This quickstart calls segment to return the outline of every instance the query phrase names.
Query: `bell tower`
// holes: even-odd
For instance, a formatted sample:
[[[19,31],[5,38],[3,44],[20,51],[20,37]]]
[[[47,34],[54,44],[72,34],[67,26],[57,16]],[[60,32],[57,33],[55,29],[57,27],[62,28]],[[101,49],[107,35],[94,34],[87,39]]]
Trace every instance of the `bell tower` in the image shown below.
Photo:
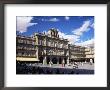
[[[48,33],[50,37],[56,38],[60,38],[59,37],[57,29],[53,28],[52,28],[50,29],[49,29]]]

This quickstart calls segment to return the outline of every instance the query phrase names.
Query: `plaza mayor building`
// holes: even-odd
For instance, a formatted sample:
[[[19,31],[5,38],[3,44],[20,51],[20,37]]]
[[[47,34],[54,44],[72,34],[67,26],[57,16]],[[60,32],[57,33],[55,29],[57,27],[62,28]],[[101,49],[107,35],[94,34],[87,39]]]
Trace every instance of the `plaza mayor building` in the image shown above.
[[[16,60],[19,61],[36,61],[36,52],[35,39],[31,37],[27,37],[19,35],[17,35],[16,40]]]
[[[85,47],[74,45],[69,44],[69,58],[74,61],[83,61],[85,58],[86,57],[85,52]]]
[[[68,48],[69,46],[69,59],[72,61],[81,62],[79,61],[83,62],[87,61],[88,63],[90,60],[91,59],[94,63],[94,48],[92,47],[85,47],[87,46],[83,47],[85,46],[80,46],[69,44]]]
[[[26,61],[33,62],[38,62],[44,64],[49,64],[50,60],[53,64],[61,64],[63,60],[67,65],[72,60],[78,61],[90,59],[94,59],[94,49],[89,48],[80,46],[73,45],[71,44],[67,44],[70,42],[66,39],[62,38],[59,37],[58,30],[54,28],[50,28],[52,29],[49,29],[47,33],[33,33],[35,34],[31,37],[28,37],[17,35],[16,40],[16,60],[19,61],[23,61],[28,62]]]
[[[50,60],[54,63],[52,64],[61,64],[62,60],[64,60],[66,64],[69,60],[69,56],[68,45],[68,41],[67,39],[59,38],[58,32],[57,30],[52,28],[52,29],[49,30],[47,34],[43,33],[39,34],[40,33],[36,33],[35,32],[34,37],[36,40],[36,49],[37,59],[41,62],[39,63],[47,64],[51,61]]]

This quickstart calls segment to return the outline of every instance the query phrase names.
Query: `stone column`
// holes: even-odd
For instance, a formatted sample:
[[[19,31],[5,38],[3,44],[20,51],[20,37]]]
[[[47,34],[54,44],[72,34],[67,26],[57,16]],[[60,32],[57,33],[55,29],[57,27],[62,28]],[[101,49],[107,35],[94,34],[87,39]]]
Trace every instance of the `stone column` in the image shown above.
[[[47,57],[45,56],[43,60],[43,65],[47,65]]]
[[[66,63],[65,58],[63,58],[63,65],[65,68]]]
[[[38,47],[36,47],[36,61],[39,61],[39,57],[38,52],[38,50],[39,52]]]
[[[44,55],[43,65],[46,65],[47,63],[46,51],[46,48],[44,48],[44,53],[45,57]]]
[[[69,65],[69,57],[68,55],[67,61],[67,65]]]
[[[57,56],[57,63],[59,66],[59,58]]]

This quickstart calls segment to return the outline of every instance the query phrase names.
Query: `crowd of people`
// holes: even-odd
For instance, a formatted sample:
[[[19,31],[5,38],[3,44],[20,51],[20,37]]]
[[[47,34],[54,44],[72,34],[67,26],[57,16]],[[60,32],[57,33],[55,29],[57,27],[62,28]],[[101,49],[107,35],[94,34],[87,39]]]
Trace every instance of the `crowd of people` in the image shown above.
[[[43,67],[37,66],[30,66],[32,65],[28,66],[30,65],[26,63],[16,62],[16,74],[94,74],[94,70],[89,70],[75,69],[59,68]]]

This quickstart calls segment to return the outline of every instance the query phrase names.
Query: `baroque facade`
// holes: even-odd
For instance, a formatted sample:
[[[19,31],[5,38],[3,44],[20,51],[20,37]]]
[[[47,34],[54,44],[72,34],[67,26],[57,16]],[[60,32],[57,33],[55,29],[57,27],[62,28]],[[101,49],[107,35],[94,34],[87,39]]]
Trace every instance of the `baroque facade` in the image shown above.
[[[34,35],[35,40],[36,38],[36,49],[37,49],[36,51],[37,55],[37,59],[39,59],[41,63],[46,64],[47,64],[51,61],[55,64],[61,63],[63,59],[64,61],[65,59],[65,63],[67,63],[69,59],[68,43],[68,40],[67,39],[59,38],[58,32],[57,30],[52,28],[52,29],[49,30],[47,34],[43,33],[44,34],[40,33],[42,34],[36,33]]]
[[[64,62],[68,65],[71,60],[75,60],[77,61],[89,59],[94,59],[94,51],[93,47],[92,49],[90,48],[79,46],[68,44],[69,41],[68,40],[63,38],[59,38],[58,30],[53,28],[52,28],[46,33],[33,33],[35,34],[31,37],[26,37],[17,35],[16,40],[16,60],[19,61],[34,61],[45,64],[49,64],[50,60],[53,64],[62,64],[60,63]]]

